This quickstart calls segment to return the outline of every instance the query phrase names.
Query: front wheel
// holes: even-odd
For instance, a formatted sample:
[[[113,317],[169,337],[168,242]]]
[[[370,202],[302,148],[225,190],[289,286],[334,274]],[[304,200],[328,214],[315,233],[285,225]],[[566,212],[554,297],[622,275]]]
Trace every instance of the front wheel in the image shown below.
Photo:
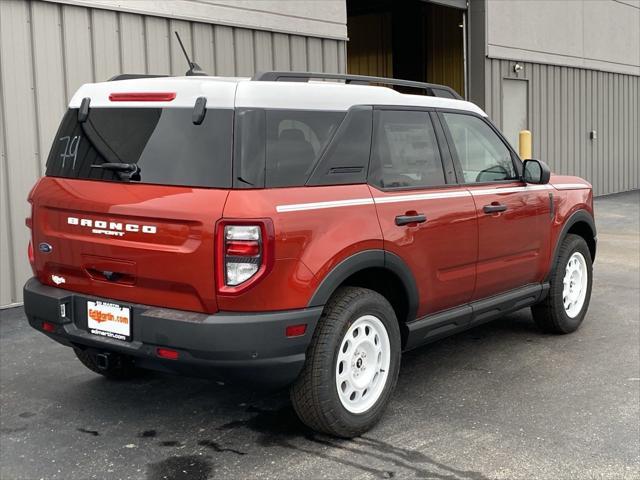
[[[568,234],[562,243],[550,279],[550,290],[546,299],[532,307],[533,318],[541,329],[550,333],[566,334],[575,331],[581,324],[587,312],[590,300],[592,285],[592,261],[589,249],[584,239],[578,235]]]
[[[326,306],[312,339],[304,368],[291,390],[291,399],[297,414],[306,425],[315,430],[340,437],[348,438],[360,435],[377,423],[383,414],[397,381],[400,362],[401,344],[399,327],[393,308],[383,296],[371,290],[355,287],[343,287],[336,292]]]

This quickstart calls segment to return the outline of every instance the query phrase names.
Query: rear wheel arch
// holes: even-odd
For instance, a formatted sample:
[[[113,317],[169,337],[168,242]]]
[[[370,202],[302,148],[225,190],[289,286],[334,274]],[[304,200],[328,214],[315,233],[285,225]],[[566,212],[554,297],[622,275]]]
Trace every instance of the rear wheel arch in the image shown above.
[[[367,250],[348,257],[338,264],[322,281],[308,304],[309,307],[325,305],[336,290],[342,286],[351,286],[367,288],[377,292],[384,296],[392,306],[398,319],[404,344],[406,337],[406,322],[415,319],[419,301],[417,284],[409,267],[399,256],[384,250]]]

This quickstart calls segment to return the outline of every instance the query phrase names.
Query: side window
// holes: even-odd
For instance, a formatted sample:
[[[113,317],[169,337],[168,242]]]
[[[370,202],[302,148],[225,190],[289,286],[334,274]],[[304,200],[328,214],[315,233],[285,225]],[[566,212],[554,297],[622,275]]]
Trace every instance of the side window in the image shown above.
[[[477,117],[469,115],[453,113],[444,113],[443,116],[452,138],[455,151],[460,162],[464,177],[465,183],[476,183],[496,181],[517,179],[510,151],[501,139],[484,121]]]
[[[372,106],[357,106],[350,109],[331,142],[323,154],[306,185],[335,185],[365,183],[368,169],[371,144],[372,126]]]
[[[434,130],[428,113],[419,111],[404,111],[376,110],[374,120],[374,140],[372,152],[372,171],[370,176],[372,183],[383,188],[418,187],[441,185],[446,183],[440,154]]]
[[[345,112],[309,111],[279,110],[267,110],[266,115],[266,187],[303,186],[315,166],[315,162],[321,154],[325,146],[332,137],[344,116]]]

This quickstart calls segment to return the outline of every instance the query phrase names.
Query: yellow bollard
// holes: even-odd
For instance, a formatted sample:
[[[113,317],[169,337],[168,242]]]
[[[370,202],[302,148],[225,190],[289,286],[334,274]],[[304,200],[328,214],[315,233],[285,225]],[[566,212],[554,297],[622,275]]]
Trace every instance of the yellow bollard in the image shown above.
[[[519,131],[519,152],[520,158],[524,160],[532,158],[532,135],[530,131],[526,130]]]

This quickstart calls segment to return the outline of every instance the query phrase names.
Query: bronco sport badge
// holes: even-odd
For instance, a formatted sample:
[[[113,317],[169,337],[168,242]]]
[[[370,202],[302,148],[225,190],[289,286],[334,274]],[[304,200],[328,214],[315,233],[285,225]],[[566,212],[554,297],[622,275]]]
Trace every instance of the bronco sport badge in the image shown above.
[[[77,225],[92,228],[92,233],[99,234],[122,237],[127,232],[136,233],[140,232],[148,234],[153,234],[157,233],[157,227],[152,225],[143,225],[128,223],[99,220],[95,220],[73,217],[68,217],[67,222],[70,225]]]

